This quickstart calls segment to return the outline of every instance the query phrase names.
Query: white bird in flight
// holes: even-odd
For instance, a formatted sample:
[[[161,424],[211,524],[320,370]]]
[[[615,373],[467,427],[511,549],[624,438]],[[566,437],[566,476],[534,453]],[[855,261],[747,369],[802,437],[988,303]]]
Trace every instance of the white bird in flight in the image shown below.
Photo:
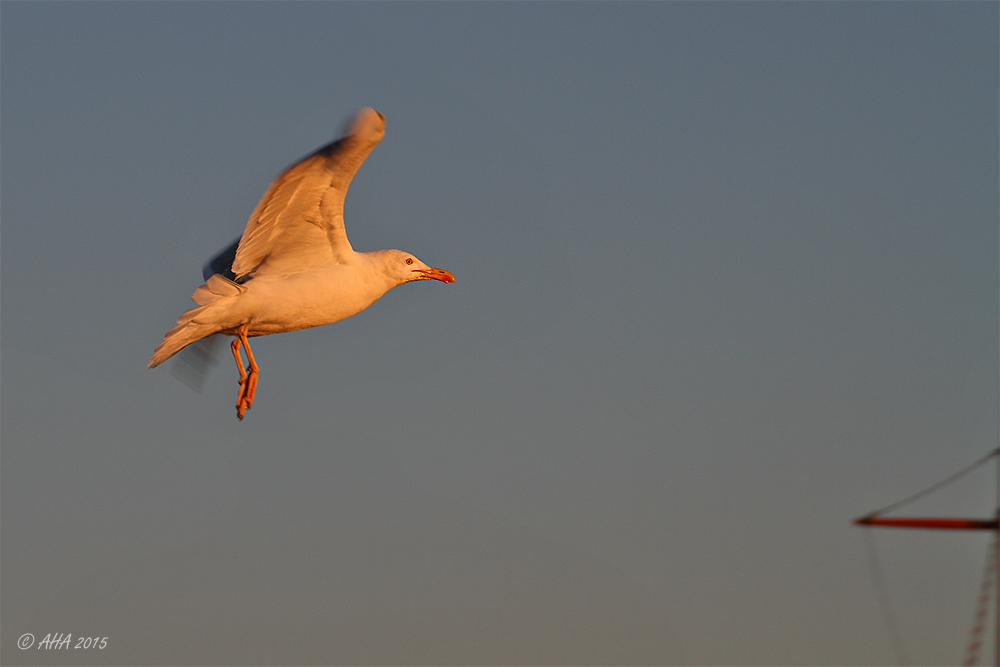
[[[191,297],[199,306],[185,312],[156,348],[147,367],[154,368],[191,343],[218,333],[236,337],[230,345],[239,370],[240,388],[236,407],[239,420],[253,403],[259,372],[247,338],[325,325],[358,314],[395,286],[417,280],[435,279],[448,283],[456,281],[449,271],[428,266],[409,253],[397,250],[358,252],[353,249],[344,230],[343,204],[350,182],[367,155],[384,136],[385,116],[368,107],[357,113],[347,135],[299,161],[274,180],[254,210],[237,245],[218,255],[206,269],[206,283],[197,288]],[[241,343],[248,360],[244,371],[240,348]]]

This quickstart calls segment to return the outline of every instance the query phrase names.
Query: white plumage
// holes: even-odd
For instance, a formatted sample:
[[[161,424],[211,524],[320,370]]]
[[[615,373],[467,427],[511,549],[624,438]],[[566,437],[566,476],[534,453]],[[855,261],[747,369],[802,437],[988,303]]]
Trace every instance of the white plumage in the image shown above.
[[[397,250],[357,252],[351,247],[344,227],[343,204],[351,180],[365,158],[384,136],[385,116],[367,107],[357,113],[347,136],[324,147],[290,167],[273,182],[252,213],[237,247],[230,269],[213,274],[191,296],[199,306],[183,313],[155,350],[148,367],[156,367],[189,344],[218,332],[236,337],[231,346],[240,374],[240,392],[236,407],[239,419],[252,404],[259,371],[247,338],[333,323],[362,311],[395,286],[411,281],[429,279],[454,282],[454,276],[446,270],[430,267],[408,253]],[[245,372],[239,350],[242,343],[249,364]]]

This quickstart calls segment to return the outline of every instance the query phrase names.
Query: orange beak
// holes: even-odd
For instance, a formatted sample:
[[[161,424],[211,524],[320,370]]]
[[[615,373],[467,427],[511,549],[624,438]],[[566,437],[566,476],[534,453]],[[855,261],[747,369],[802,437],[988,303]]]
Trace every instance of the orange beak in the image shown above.
[[[418,269],[414,271],[420,275],[419,279],[435,279],[447,283],[455,283],[455,278],[452,273],[446,270],[432,267],[428,270]]]

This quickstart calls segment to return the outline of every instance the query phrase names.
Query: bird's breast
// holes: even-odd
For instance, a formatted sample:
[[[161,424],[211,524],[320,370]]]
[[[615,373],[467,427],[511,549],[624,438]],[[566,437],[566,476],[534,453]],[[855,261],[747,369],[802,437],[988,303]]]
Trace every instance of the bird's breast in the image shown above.
[[[320,326],[341,320],[359,313],[380,298],[390,287],[386,282],[356,266],[336,265],[281,277],[257,277],[246,283],[247,292],[244,296],[252,310],[248,322],[251,335],[263,335]]]

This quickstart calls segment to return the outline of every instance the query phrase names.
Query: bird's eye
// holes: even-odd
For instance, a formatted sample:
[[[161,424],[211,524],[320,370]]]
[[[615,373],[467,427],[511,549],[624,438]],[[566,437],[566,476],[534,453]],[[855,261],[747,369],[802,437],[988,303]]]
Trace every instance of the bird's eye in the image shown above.
[[[406,258],[405,262],[407,265],[411,265],[413,262],[413,258],[408,258],[410,257]]]

